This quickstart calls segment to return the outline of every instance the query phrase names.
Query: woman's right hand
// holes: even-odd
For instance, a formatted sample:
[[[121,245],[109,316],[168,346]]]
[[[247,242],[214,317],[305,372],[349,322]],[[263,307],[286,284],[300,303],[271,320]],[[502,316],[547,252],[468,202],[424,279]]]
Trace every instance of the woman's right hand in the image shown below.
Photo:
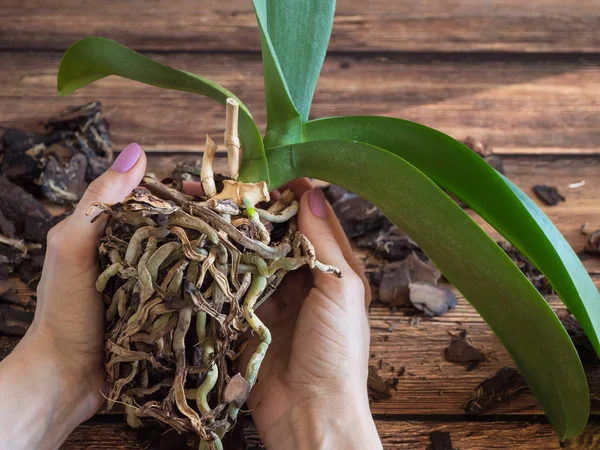
[[[322,263],[339,268],[343,274],[343,279],[317,271],[300,270],[288,275],[273,296],[257,310],[257,315],[272,332],[272,341],[258,375],[258,380],[251,392],[248,404],[259,433],[268,449],[377,449],[382,448],[369,408],[367,386],[370,332],[366,307],[370,299],[369,286],[352,254],[350,245],[333,211],[320,189],[314,188],[308,180],[298,180],[289,185],[301,199],[298,220],[299,230],[304,233],[315,247],[317,257]],[[242,359],[248,361],[258,343],[256,339],[248,344]]]

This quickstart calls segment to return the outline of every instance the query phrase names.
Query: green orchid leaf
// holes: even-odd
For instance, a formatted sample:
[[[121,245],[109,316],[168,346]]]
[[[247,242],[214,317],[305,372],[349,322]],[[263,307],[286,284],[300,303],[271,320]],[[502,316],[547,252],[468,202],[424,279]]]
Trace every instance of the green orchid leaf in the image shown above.
[[[234,94],[213,82],[195,75],[163,65],[113,41],[98,37],[89,37],[74,43],[66,52],[62,59],[58,74],[57,87],[60,97],[69,94],[93,82],[111,75],[116,75],[157,87],[197,93],[214,99],[225,105],[227,98],[237,98]],[[239,131],[243,150],[240,178],[245,181],[268,181],[267,164],[261,135],[246,106],[240,101]],[[199,142],[205,139],[199,135]]]
[[[360,195],[377,205],[387,217],[414,240],[457,289],[462,292],[504,344],[518,366],[560,437],[567,438],[580,432],[587,423],[589,412],[589,396],[586,377],[574,346],[562,325],[548,304],[513,262],[484,231],[431,180],[415,167],[396,155],[377,147],[359,142],[332,140],[320,140],[276,148],[268,152],[269,169],[272,176],[272,187],[276,188],[295,178],[307,176],[335,183]]]
[[[576,254],[562,235],[542,211],[516,186],[492,168],[481,158],[467,147],[443,133],[413,122],[393,118],[356,116],[323,119],[310,122],[305,125],[302,135],[306,141],[325,139],[343,139],[360,141],[384,148],[409,162],[433,180],[437,184],[455,195],[471,207],[516,247],[541,270],[569,309],[578,320],[600,356],[600,294]]]
[[[264,140],[266,146],[271,147],[297,142],[301,140],[301,130],[302,122],[300,114],[295,106],[274,46],[270,34],[269,24],[271,11],[271,2],[267,0],[253,0],[254,7],[259,27],[261,42],[267,115],[267,128]]]
[[[275,53],[292,99],[303,120],[307,122],[315,89],[325,57],[332,29],[335,9],[335,0],[267,0],[268,29]]]

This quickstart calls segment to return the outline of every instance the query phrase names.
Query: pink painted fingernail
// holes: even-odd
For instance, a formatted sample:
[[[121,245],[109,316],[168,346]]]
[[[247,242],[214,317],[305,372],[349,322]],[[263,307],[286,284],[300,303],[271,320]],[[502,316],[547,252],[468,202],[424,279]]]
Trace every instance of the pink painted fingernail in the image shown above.
[[[313,214],[321,218],[325,219],[327,216],[326,200],[323,191],[319,188],[315,188],[310,191],[308,200],[310,208]]]
[[[128,172],[137,162],[141,154],[141,149],[138,143],[131,143],[123,149],[112,165],[111,170],[122,173]]]

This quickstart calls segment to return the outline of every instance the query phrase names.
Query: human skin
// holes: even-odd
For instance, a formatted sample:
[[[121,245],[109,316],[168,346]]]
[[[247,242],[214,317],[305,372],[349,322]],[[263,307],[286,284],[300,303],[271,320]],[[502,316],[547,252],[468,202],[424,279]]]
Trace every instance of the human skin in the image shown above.
[[[352,254],[350,245],[333,211],[325,199],[320,189],[314,189],[308,180],[296,180],[290,186],[300,199],[299,228],[313,244],[320,262],[339,268],[344,275],[341,279],[316,271],[301,270],[288,275],[273,297],[258,310],[261,319],[272,333],[272,342],[260,370],[257,384],[253,387],[248,403],[254,422],[263,441],[268,449],[379,449],[381,445],[369,408],[366,384],[368,373],[369,339],[369,326],[366,308],[370,299],[368,284]],[[254,345],[250,344],[244,355],[246,360],[250,358]]]
[[[319,273],[301,271],[288,277],[274,297],[256,312],[273,333],[273,341],[259,373],[259,379],[248,401],[258,431],[268,449],[323,449],[382,448],[369,410],[366,388],[369,336],[368,321],[365,307],[368,291],[342,230],[320,191],[312,189],[307,180],[298,180],[290,187],[302,196],[298,226],[314,244],[318,257],[323,263],[337,266],[345,273],[342,279]],[[91,184],[73,214],[50,231],[42,278],[38,287],[38,302],[33,323],[25,336],[11,354],[0,363],[0,442],[14,450],[57,449],[78,425],[92,416],[101,407],[107,388],[103,364],[104,304],[94,285],[99,272],[96,259],[98,243],[106,224],[103,218],[92,223],[86,211],[93,202],[115,203],[124,199],[141,181],[146,169],[146,156],[136,143],[125,148],[111,169]],[[243,356],[247,361],[255,346],[252,342]]]

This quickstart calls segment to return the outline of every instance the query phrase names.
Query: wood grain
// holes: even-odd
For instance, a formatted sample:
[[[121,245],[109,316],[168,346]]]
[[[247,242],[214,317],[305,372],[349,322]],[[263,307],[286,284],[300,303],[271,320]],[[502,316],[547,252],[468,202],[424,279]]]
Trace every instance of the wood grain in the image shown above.
[[[450,433],[453,445],[456,449],[467,450],[517,449],[522,450],[556,450],[560,449],[581,450],[590,450],[598,448],[598,434],[600,430],[597,424],[590,425],[582,435],[570,441],[561,444],[556,437],[550,426],[543,424],[529,424],[525,422],[468,422],[446,423],[442,422],[390,421],[385,422],[375,421],[385,449],[394,450],[407,450],[424,449],[430,444],[429,435],[432,431],[444,431]]]
[[[507,351],[474,309],[463,298],[459,298],[459,303],[456,309],[441,317],[433,319],[412,317],[390,312],[382,307],[372,308],[370,316],[371,332],[370,363],[382,368],[378,372],[383,379],[399,378],[397,389],[391,391],[391,398],[371,403],[373,414],[407,415],[420,414],[464,415],[463,403],[470,397],[480,382],[504,366],[517,367]],[[444,357],[444,349],[449,345],[451,338],[449,333],[465,328],[475,345],[481,348],[490,360],[481,364],[471,372],[463,365],[447,362]],[[544,413],[531,393],[525,391],[518,399],[497,405],[486,414],[536,415]],[[592,413],[600,414],[600,363],[586,368],[592,401]],[[566,308],[557,298],[551,298],[550,303],[557,312]],[[398,371],[403,367],[405,371],[403,376],[398,376]],[[392,332],[387,331],[392,325],[396,325]]]
[[[595,423],[589,425],[581,436],[560,444],[549,424],[512,421],[502,422],[498,421],[482,422],[469,421],[461,422],[388,420],[376,418],[375,422],[385,450],[406,450],[425,449],[430,443],[429,434],[433,431],[449,431],[454,447],[461,450],[557,450],[561,449],[576,450],[596,450],[599,444],[600,425]],[[104,424],[84,424],[76,429],[60,449],[65,450],[157,450],[157,446],[143,447],[137,439],[137,432],[130,429],[124,424]],[[253,425],[247,419],[244,434],[248,450],[256,450],[263,448]],[[240,448],[227,448],[227,450],[243,450]]]
[[[594,57],[570,62],[542,57],[530,60],[495,57],[484,58],[472,55],[452,58],[409,56],[363,57],[335,56],[327,60],[316,92],[312,117],[365,114],[393,116],[423,123],[459,138],[473,135],[504,152],[543,152],[546,147],[552,153],[564,147],[569,153],[588,150],[597,151],[600,136],[600,60]],[[224,127],[224,108],[215,102],[193,94],[158,89],[115,77],[100,81],[67,98],[56,98],[56,75],[61,55],[57,53],[0,52],[3,63],[0,69],[0,125],[34,125],[41,117],[53,114],[66,106],[98,99],[104,102],[117,148],[137,140],[147,148],[187,148],[203,145],[205,132],[220,138]],[[205,76],[233,91],[248,105],[261,129],[266,123],[261,65],[259,55],[205,54],[148,54],[164,63]]]
[[[336,52],[407,52],[420,51],[443,52],[481,51],[502,52],[597,52],[600,47],[600,36],[597,31],[600,6],[596,0],[580,0],[576,2],[562,2],[558,0],[542,0],[534,2],[523,2],[516,0],[488,0],[485,4],[471,0],[449,0],[442,2],[433,0],[392,2],[388,0],[369,0],[368,5],[358,0],[338,0],[330,50]],[[132,1],[110,0],[99,2],[88,0],[32,0],[26,1],[4,0],[0,8],[0,47],[19,49],[52,49],[63,50],[77,39],[90,35],[99,35],[111,38],[138,49],[176,51],[256,51],[260,48],[256,24],[250,0],[206,0],[200,4],[192,0],[136,0]]]

